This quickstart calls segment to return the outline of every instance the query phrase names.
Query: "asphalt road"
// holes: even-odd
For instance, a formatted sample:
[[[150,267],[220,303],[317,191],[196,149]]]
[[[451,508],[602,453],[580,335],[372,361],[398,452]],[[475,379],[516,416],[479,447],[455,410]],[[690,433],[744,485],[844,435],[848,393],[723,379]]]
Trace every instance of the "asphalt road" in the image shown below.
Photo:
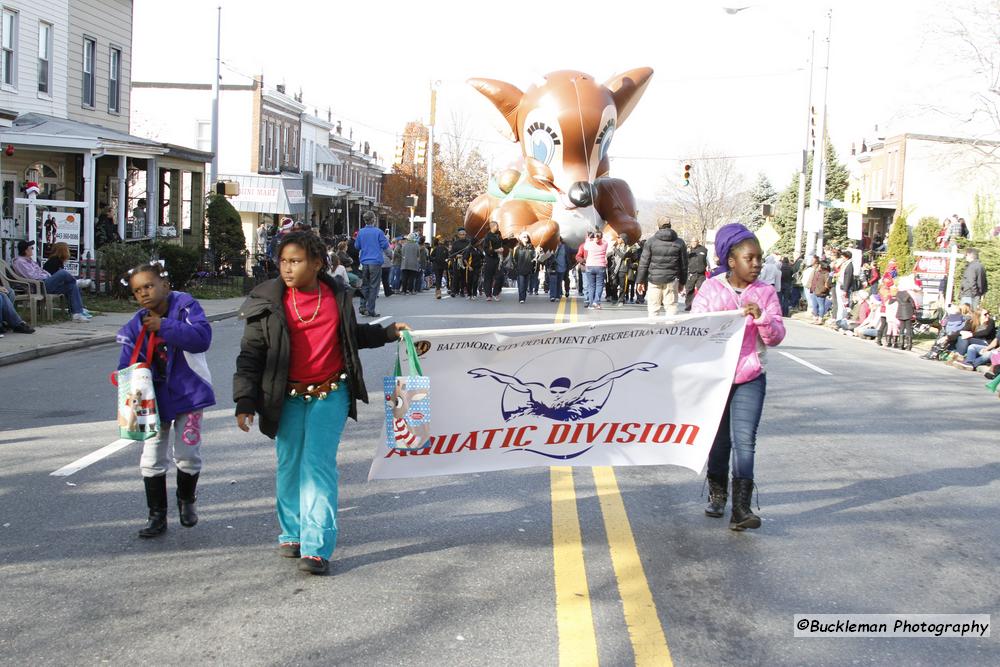
[[[552,482],[547,468],[417,480],[365,481],[383,412],[378,401],[363,408],[341,443],[340,541],[329,577],[309,577],[276,555],[272,443],[258,433],[244,435],[234,427],[230,388],[242,324],[232,319],[215,324],[210,359],[219,405],[206,413],[198,527],[181,529],[172,506],[168,534],[153,541],[135,537],[146,515],[135,444],[64,478],[49,473],[115,440],[113,388],[106,381],[119,353],[113,345],[4,367],[0,381],[0,664],[552,665],[573,652],[572,637],[559,638],[553,561]],[[997,639],[792,638],[794,613],[994,613],[998,608],[1000,549],[1000,452],[997,435],[1000,402],[981,388],[982,378],[791,322],[783,350],[831,373],[826,376],[778,353],[770,355],[768,391],[756,465],[763,528],[738,534],[702,513],[702,478],[680,468],[617,468],[615,474],[642,569],[616,573],[606,519],[590,469],[573,472],[586,572],[577,585],[590,597],[599,663],[623,666],[637,660],[625,618],[625,592],[647,586],[672,660],[676,665],[994,665],[1000,663]],[[379,300],[378,310],[419,328],[551,323],[557,308],[541,296],[520,307],[509,295],[501,304],[440,300],[427,294]],[[363,352],[368,387],[379,389],[393,349]],[[580,319],[640,314],[637,307],[580,314]]]

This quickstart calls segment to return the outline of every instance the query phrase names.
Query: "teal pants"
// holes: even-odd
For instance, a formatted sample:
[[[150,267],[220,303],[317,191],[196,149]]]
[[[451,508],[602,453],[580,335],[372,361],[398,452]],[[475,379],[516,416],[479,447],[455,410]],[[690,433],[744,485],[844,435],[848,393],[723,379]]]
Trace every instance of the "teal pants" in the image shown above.
[[[338,390],[329,394],[325,400],[286,397],[276,439],[277,469],[276,485],[277,495],[277,511],[281,532],[278,543],[289,542],[300,543],[301,556],[316,556],[329,560],[335,548],[337,535],[336,517],[338,493],[338,473],[336,459],[341,435],[348,415],[349,391],[343,382]]]

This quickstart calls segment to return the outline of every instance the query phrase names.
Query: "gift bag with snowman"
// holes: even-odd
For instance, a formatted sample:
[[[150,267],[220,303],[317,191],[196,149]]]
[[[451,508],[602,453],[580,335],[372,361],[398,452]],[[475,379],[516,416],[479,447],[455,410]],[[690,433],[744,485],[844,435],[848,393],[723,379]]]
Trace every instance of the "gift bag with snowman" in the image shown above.
[[[130,365],[112,374],[112,381],[118,387],[118,422],[120,438],[132,440],[146,440],[157,436],[160,427],[151,367],[147,361],[153,359],[156,337],[143,327],[138,336],[131,356]],[[138,362],[139,353],[142,348],[143,338],[148,335],[145,358],[147,362]]]

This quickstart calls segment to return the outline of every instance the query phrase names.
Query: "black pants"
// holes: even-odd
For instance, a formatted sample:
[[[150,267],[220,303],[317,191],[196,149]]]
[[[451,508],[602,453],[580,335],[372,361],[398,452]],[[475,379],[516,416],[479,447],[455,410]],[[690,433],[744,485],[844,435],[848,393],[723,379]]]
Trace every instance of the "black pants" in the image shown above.
[[[481,272],[481,268],[471,268],[468,273],[468,292],[469,296],[477,297],[479,293],[479,288]]]
[[[442,288],[442,284],[445,276],[446,270],[446,266],[439,266],[435,265],[434,268],[435,288],[439,290]]]
[[[899,324],[899,332],[904,341],[912,341],[913,335],[913,326],[914,324],[912,318],[904,320],[898,320]]]
[[[687,278],[686,285],[685,310],[690,312],[696,291],[700,288],[705,281],[705,277],[704,273],[697,273],[693,274],[689,274]]]
[[[463,266],[453,266],[451,275],[450,292],[453,296],[464,296],[466,291],[467,283],[466,285],[467,279],[466,268]]]
[[[500,294],[502,278],[502,274],[499,270],[499,258],[492,259],[488,258],[484,261],[483,276],[483,286],[486,296],[491,298]]]
[[[403,269],[402,272],[402,290],[404,294],[409,293],[413,293],[417,291],[421,272],[418,270]]]
[[[390,276],[391,267],[383,265],[381,272],[381,280],[384,296],[390,296],[394,293],[391,287],[389,278]]]
[[[609,271],[607,276],[606,283],[607,298],[609,302],[614,302],[618,300],[618,293],[619,289],[617,272],[613,272]]]

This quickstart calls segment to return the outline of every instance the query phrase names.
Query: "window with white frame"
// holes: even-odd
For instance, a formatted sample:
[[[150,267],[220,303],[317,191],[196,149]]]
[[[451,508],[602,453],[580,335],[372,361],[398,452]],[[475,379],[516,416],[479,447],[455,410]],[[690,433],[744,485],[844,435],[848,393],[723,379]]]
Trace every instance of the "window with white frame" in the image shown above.
[[[121,94],[120,88],[121,76],[121,60],[122,50],[111,46],[109,54],[109,76],[108,99],[108,108],[109,112],[118,113],[122,110],[120,102]]]
[[[45,95],[51,95],[52,75],[53,25],[40,21],[38,35],[38,83],[37,87],[38,93]]]
[[[3,9],[0,21],[0,83],[9,87],[17,87],[17,45],[18,13],[7,9]]]
[[[88,38],[83,38],[83,62],[81,100],[82,105],[88,107],[95,107],[95,67],[96,45],[95,40]]]
[[[198,120],[197,123],[197,132],[196,139],[197,149],[203,151],[211,151],[211,121]]]

